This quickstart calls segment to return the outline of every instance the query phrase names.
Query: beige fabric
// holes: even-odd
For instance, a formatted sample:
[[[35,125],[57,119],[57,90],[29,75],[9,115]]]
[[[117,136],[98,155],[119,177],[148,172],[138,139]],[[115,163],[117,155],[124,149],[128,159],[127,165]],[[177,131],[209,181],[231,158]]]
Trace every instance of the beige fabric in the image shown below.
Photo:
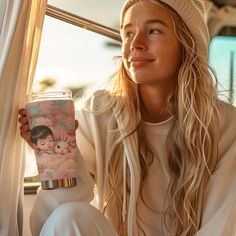
[[[42,25],[46,8],[47,0],[39,0],[35,1],[27,0],[1,0],[0,5],[0,27],[1,31],[0,38],[0,92],[1,96],[0,103],[0,183],[1,194],[0,201],[0,221],[1,235],[9,235],[13,236],[22,234],[23,206],[22,207],[23,191],[24,160],[23,157],[22,139],[20,138],[17,117],[18,109],[23,106],[25,94],[30,90],[33,79],[37,57]]]
[[[67,202],[69,203],[64,203],[57,207],[49,217],[43,227],[41,233],[40,231],[40,236],[100,236],[118,236],[117,232],[113,228],[109,222],[99,210],[87,203],[83,202]]]
[[[202,224],[197,236],[225,236],[236,236],[235,225],[236,208],[231,207],[234,203],[236,194],[235,182],[236,170],[236,134],[231,130],[236,130],[236,108],[230,105],[223,103],[220,107],[221,120],[219,150],[219,158],[220,160],[207,188],[208,194],[202,216]],[[107,162],[107,158],[106,153],[110,146],[110,141],[114,140],[112,136],[115,126],[107,119],[112,115],[108,112],[99,116],[88,112],[80,112],[77,118],[80,124],[78,131],[77,141],[82,155],[86,161],[87,168],[95,177],[98,191],[99,199],[102,199],[99,194],[104,188],[104,184]],[[159,134],[159,142],[155,146],[157,147],[160,160],[161,168],[156,171],[157,166],[154,164],[150,170],[148,178],[148,183],[145,183],[145,189],[142,197],[148,201],[147,206],[151,206],[150,210],[156,210],[154,213],[144,207],[138,199],[137,204],[138,216],[140,217],[138,222],[146,231],[146,235],[153,236],[158,236],[169,235],[161,233],[161,224],[160,219],[163,217],[155,213],[161,209],[163,200],[168,181],[168,169],[165,162],[166,154],[164,143],[166,134],[171,121],[158,124]],[[106,104],[106,94],[100,92],[91,103],[96,111],[99,109],[99,104]],[[115,225],[117,216],[112,208],[108,219]],[[128,158],[136,157],[131,153]],[[222,178],[220,182],[214,177]],[[227,217],[223,222],[222,217]],[[102,173],[104,176],[97,176]],[[217,224],[217,228],[212,226]],[[136,228],[135,223],[132,227]],[[132,236],[136,234],[128,234]],[[127,208],[128,212],[131,209]]]
[[[231,130],[236,130],[236,108],[230,105],[223,103],[220,107],[221,120],[219,150],[219,161],[216,169],[207,188],[208,194],[206,205],[203,211],[201,228],[198,233],[199,236],[224,236],[223,232],[228,232],[227,236],[236,236],[235,225],[235,220],[231,220],[236,214],[235,208],[229,207],[234,204],[236,191],[235,185],[236,167],[236,134]],[[77,142],[89,172],[92,173],[95,178],[99,197],[99,201],[103,199],[100,194],[104,188],[104,182],[107,177],[105,174],[108,159],[106,155],[107,151],[111,146],[112,141],[114,141],[114,132],[110,132],[117,127],[107,118],[113,115],[108,112],[100,115],[95,115],[86,111],[78,113],[77,118],[80,124],[78,131]],[[150,199],[151,203],[147,205],[154,207],[157,211],[160,210],[161,202],[164,197],[159,191],[163,193],[168,181],[168,173],[165,162],[166,156],[165,148],[163,144],[170,120],[166,123],[158,124],[162,137],[159,137],[158,150],[159,157],[161,158],[161,164],[162,172],[151,172],[156,174],[149,177],[148,184],[145,185],[145,190],[143,194],[144,199]],[[154,236],[165,235],[155,231],[160,225],[160,221],[157,223],[159,216],[145,210],[138,198],[137,204],[138,214],[140,222],[145,230],[147,235]],[[97,93],[91,103],[94,110],[98,110],[102,104],[106,104],[106,93]],[[117,221],[117,216],[112,208],[107,216],[114,226]],[[223,180],[220,182],[214,180],[217,175]],[[131,159],[136,156],[132,153],[126,157]],[[128,211],[127,218],[131,209],[127,208]],[[220,218],[227,216],[224,221]],[[136,230],[136,224],[132,225]],[[219,227],[213,227],[213,224],[217,225]],[[156,169],[155,165],[151,168]],[[132,236],[136,234],[128,234]]]

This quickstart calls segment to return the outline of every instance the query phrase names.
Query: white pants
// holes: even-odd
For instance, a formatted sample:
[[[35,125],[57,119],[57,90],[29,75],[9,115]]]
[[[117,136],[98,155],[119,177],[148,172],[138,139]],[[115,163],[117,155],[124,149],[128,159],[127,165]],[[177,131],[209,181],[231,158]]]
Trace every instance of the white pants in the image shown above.
[[[67,202],[69,203],[64,203],[59,206],[54,210],[45,223],[40,233],[40,236],[119,236],[115,231],[112,226],[109,222],[99,210],[87,203],[83,202]]]

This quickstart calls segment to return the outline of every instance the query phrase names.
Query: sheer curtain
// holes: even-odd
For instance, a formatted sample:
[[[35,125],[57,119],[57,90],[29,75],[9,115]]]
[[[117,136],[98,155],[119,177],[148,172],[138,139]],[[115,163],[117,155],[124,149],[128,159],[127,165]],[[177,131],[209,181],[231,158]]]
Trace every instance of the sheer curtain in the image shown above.
[[[24,164],[23,142],[19,133],[18,114],[17,116],[18,109],[24,105],[25,94],[30,91],[34,75],[38,52],[42,26],[47,4],[47,0],[0,0],[0,235],[7,235],[11,236],[22,235],[23,211],[23,186]]]

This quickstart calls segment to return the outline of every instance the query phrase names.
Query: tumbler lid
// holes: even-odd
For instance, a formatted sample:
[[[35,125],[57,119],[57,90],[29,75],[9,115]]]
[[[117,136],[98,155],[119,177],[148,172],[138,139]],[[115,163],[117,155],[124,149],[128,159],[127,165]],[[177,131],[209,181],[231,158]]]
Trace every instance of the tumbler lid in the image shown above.
[[[40,100],[49,100],[66,99],[72,99],[72,92],[69,90],[61,90],[59,91],[55,91],[41,92],[33,93],[35,92],[26,95],[26,100],[27,104],[29,102]]]

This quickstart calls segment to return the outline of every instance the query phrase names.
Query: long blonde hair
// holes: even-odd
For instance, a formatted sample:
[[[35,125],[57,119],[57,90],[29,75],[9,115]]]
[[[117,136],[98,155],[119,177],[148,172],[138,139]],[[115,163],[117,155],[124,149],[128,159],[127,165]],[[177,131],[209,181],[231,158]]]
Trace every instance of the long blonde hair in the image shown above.
[[[171,220],[171,225],[174,231],[174,235],[195,235],[200,226],[202,211],[203,210],[207,184],[211,175],[215,168],[218,160],[219,121],[219,101],[217,95],[217,84],[214,78],[214,73],[208,65],[206,59],[196,53],[196,45],[192,36],[182,20],[174,11],[172,15],[177,36],[182,45],[182,63],[179,70],[178,83],[174,97],[175,111],[176,122],[169,133],[167,141],[167,148],[169,152],[169,156],[168,160],[171,176],[168,195],[170,205],[166,213],[169,213]]]
[[[178,83],[175,92],[169,102],[169,109],[175,119],[174,125],[170,131],[167,140],[168,162],[171,177],[167,193],[168,199],[165,214],[166,221],[165,226],[170,229],[171,234],[178,236],[191,236],[195,234],[200,226],[207,184],[218,160],[218,152],[217,154],[219,120],[218,103],[216,85],[213,74],[207,63],[206,59],[197,54],[196,45],[192,36],[185,24],[176,12],[166,5],[160,2],[171,14],[177,37],[182,45],[182,63],[179,68]],[[113,88],[111,92],[117,97],[122,97],[120,115],[122,115],[124,105],[128,111],[125,115],[129,117],[127,125],[121,135],[117,135],[117,139],[112,146],[108,166],[108,178],[106,185],[104,212],[110,207],[116,207],[119,220],[115,223],[120,235],[126,235],[126,226],[122,222],[122,205],[123,197],[121,185],[122,185],[122,158],[123,149],[121,144],[124,137],[130,135],[133,131],[138,131],[139,140],[141,140],[139,147],[139,158],[141,169],[141,188],[144,181],[148,168],[153,160],[153,155],[146,142],[144,144],[145,137],[142,124],[141,103],[139,103],[138,88],[136,84],[130,79],[122,63],[120,69],[113,78]],[[112,99],[107,107],[112,107],[115,103],[120,101]],[[140,0],[132,1],[133,4]]]

